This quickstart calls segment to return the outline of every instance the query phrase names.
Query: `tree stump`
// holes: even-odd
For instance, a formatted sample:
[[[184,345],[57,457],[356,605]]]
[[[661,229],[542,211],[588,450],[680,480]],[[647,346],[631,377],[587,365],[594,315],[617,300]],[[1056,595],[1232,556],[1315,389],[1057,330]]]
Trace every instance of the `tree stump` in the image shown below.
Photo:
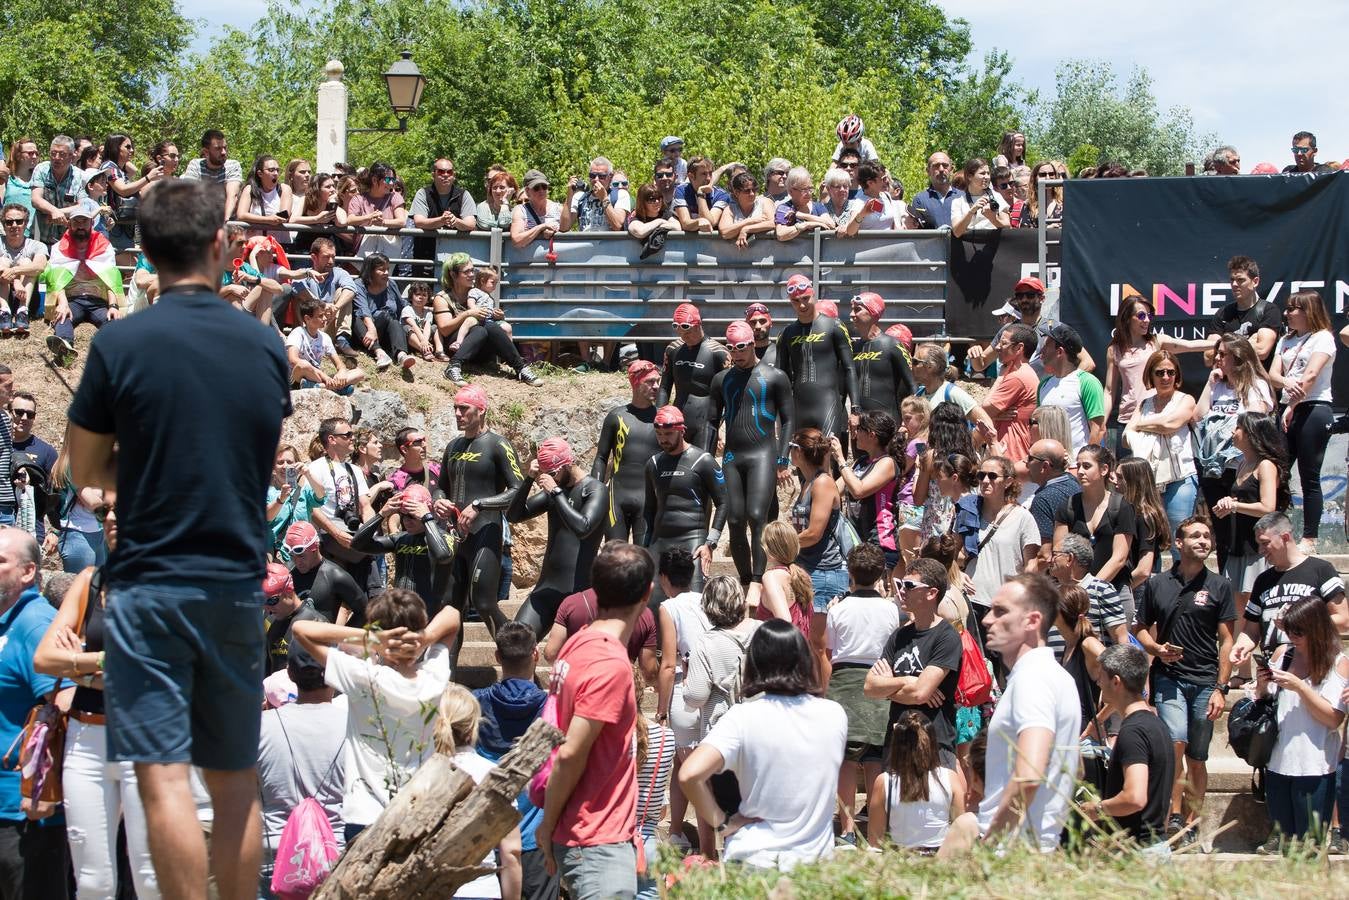
[[[458,887],[494,869],[482,867],[481,862],[520,819],[514,801],[564,736],[557,728],[537,719],[480,785],[454,764],[449,756],[438,753],[426,761],[394,797],[379,818],[356,838],[325,882],[312,895],[315,900],[399,900],[424,897],[451,897]]]

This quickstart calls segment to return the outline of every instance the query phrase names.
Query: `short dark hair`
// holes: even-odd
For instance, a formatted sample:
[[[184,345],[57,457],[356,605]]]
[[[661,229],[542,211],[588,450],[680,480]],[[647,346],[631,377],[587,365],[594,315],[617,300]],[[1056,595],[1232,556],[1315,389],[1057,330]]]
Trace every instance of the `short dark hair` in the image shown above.
[[[9,203],[4,205],[0,213],[6,214],[12,212],[18,212],[23,214],[25,221],[30,218],[30,213],[29,209],[21,204],[15,203]]]
[[[884,551],[875,543],[862,543],[852,549],[847,558],[847,569],[856,587],[867,587],[873,585],[881,578],[886,569]]]
[[[884,166],[878,162],[873,160],[868,160],[860,163],[858,169],[858,181],[859,185],[865,185],[882,177],[886,171]]]
[[[13,375],[12,370],[6,365],[0,362],[0,375]]]
[[[1316,137],[1312,132],[1303,130],[1294,134],[1292,139],[1295,143],[1300,140],[1309,140],[1312,148],[1315,149],[1317,145]]]
[[[646,601],[654,576],[654,563],[649,553],[644,549],[625,542],[614,541],[605,544],[595,558],[591,568],[592,587],[596,595],[598,609],[623,609]]]
[[[143,252],[156,268],[175,275],[195,271],[208,263],[213,267],[219,262],[208,257],[210,247],[220,233],[225,219],[224,195],[215,186],[202,181],[174,178],[158,182],[145,192],[138,214]]]
[[[1211,538],[1214,534],[1214,530],[1211,523],[1207,518],[1199,516],[1190,516],[1179,523],[1175,531],[1175,538],[1179,540],[1183,538],[1187,529],[1195,525],[1201,525],[1208,529]]]
[[[1144,651],[1128,643],[1108,646],[1099,656],[1098,663],[1103,673],[1110,677],[1119,677],[1125,688],[1132,694],[1141,696],[1145,690],[1149,669],[1149,659]]]
[[[659,566],[658,571],[667,578],[672,587],[682,590],[687,590],[691,585],[694,573],[694,563],[693,556],[686,547],[669,547],[662,552],[659,559]]]
[[[401,450],[407,443],[408,438],[412,435],[423,431],[422,430],[411,426],[406,426],[401,428],[396,432],[394,442],[396,448]]]
[[[768,693],[795,696],[811,693],[815,688],[815,669],[810,649],[802,632],[791,623],[778,619],[772,619],[760,625],[749,640],[743,669],[742,695],[746,697],[761,693]]]
[[[1010,342],[1022,346],[1025,358],[1029,361],[1038,344],[1038,333],[1032,328],[1020,322],[1007,326],[1005,331]]]
[[[389,257],[382,253],[375,252],[368,255],[363,261],[359,277],[362,283],[368,286],[375,269],[381,265],[388,269],[390,265]]]
[[[1042,639],[1047,638],[1056,620],[1058,608],[1058,591],[1054,583],[1047,576],[1037,573],[1022,573],[1009,579],[1005,583],[1018,584],[1023,590],[1024,604],[1028,609],[1040,612],[1042,616],[1040,635]]]
[[[921,578],[924,583],[937,590],[939,602],[949,589],[949,579],[946,566],[936,559],[927,557],[920,557],[911,561],[908,567],[908,573]]]
[[[311,316],[322,310],[325,304],[321,300],[311,297],[306,297],[297,304],[297,311],[301,319]]]
[[[860,150],[856,147],[850,147],[844,146],[837,155],[837,161],[841,162],[843,158],[849,156],[861,159]]]
[[[208,129],[202,133],[200,146],[204,148],[208,147],[214,140],[225,140],[225,136],[223,132],[216,129]]]
[[[343,424],[349,424],[347,419],[339,417],[330,417],[321,421],[318,433],[318,443],[326,449],[327,443],[327,439],[334,434],[336,427]]]
[[[326,685],[324,668],[317,665],[311,657],[307,661],[293,654],[288,658],[287,667],[287,673],[299,691],[313,691],[321,689]],[[298,647],[298,642],[293,642],[293,646]]]
[[[1259,267],[1255,260],[1243,255],[1238,255],[1230,258],[1227,264],[1229,273],[1242,272],[1252,279],[1258,279],[1260,275]]]
[[[428,621],[425,603],[419,595],[412,590],[392,587],[383,590],[370,600],[366,612],[368,622],[385,630],[401,627],[414,631],[419,631],[425,627]]]
[[[676,164],[667,158],[663,157],[654,162],[652,170],[653,174],[667,168],[673,171],[677,171]]]
[[[37,397],[34,394],[26,390],[21,390],[12,392],[11,404],[13,400],[24,400],[32,403],[36,409],[38,405]],[[11,374],[5,366],[6,372],[0,374]]]
[[[1270,531],[1277,533],[1290,533],[1292,529],[1291,521],[1285,513],[1278,511],[1273,511],[1260,517],[1255,524],[1254,529],[1256,533]]]
[[[522,663],[529,660],[537,645],[537,638],[532,628],[520,622],[510,621],[498,628],[495,637],[496,650],[503,663]]]

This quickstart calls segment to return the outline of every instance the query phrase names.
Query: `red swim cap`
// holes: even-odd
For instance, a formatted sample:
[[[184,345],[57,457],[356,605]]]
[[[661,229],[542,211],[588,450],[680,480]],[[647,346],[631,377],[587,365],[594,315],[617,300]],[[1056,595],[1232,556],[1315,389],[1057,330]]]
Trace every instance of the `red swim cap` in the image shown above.
[[[789,297],[795,297],[807,295],[813,295],[814,291],[813,285],[808,277],[802,274],[795,274],[790,276],[786,284],[786,292]]]
[[[859,303],[864,307],[872,318],[878,321],[883,317],[885,306],[884,300],[876,292],[862,292],[855,297],[853,303]]]
[[[679,324],[686,324],[701,325],[701,315],[699,309],[693,303],[680,303],[673,315],[673,322]]]
[[[729,343],[734,344],[745,342],[752,342],[754,338],[753,330],[746,322],[736,321],[730,323],[727,327],[725,334],[726,338]]]
[[[834,301],[827,299],[819,299],[816,303],[816,310],[821,314],[829,317],[835,319],[839,318],[837,306]]]
[[[655,426],[659,428],[684,427],[684,417],[680,409],[672,405],[666,405],[658,410],[654,422]]]
[[[553,437],[545,440],[538,446],[536,457],[541,471],[549,475],[574,462],[574,455],[569,445],[563,438]]]
[[[657,365],[649,360],[637,360],[628,367],[627,376],[632,387],[636,388],[640,382],[646,378],[653,372],[657,371]]]
[[[470,385],[462,388],[455,394],[454,401],[455,405],[462,404],[472,406],[485,412],[488,405],[488,398],[484,389],[476,385]]]
[[[293,581],[289,569],[280,563],[268,563],[262,585],[262,589],[265,596],[270,599],[279,597],[293,592]]]

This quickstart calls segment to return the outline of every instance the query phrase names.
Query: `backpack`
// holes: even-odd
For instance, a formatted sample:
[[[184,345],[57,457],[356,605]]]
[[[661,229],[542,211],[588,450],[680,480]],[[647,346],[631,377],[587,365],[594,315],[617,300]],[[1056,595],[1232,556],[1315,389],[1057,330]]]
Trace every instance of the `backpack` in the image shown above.
[[[972,634],[966,629],[960,632],[962,649],[961,664],[955,695],[956,704],[963,708],[975,708],[987,703],[991,697],[993,684],[983,655]]]
[[[327,815],[317,800],[306,796],[289,815],[279,838],[271,884],[271,891],[283,900],[304,900],[326,879],[339,855],[335,838]]]

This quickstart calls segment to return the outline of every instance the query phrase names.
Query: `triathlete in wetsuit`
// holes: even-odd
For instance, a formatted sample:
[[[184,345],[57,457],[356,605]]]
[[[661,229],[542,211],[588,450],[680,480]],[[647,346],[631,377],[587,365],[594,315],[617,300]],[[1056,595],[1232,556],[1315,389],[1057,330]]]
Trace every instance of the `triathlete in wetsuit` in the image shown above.
[[[747,306],[745,313],[745,321],[753,329],[755,354],[758,360],[772,366],[776,366],[777,354],[777,345],[771,339],[772,318],[770,309],[764,304],[755,302]]]
[[[807,276],[796,274],[788,279],[787,292],[798,319],[785,327],[778,339],[778,366],[792,382],[794,399],[793,426],[798,429],[816,426],[826,435],[838,435],[842,441],[847,432],[847,420],[843,402],[844,396],[855,405],[858,394],[850,344],[846,330],[838,321],[817,312],[813,286]]]
[[[330,622],[356,627],[364,627],[367,595],[347,571],[334,562],[323,558],[319,548],[320,538],[312,523],[301,521],[292,523],[287,530],[283,545],[290,558],[292,580],[296,594],[311,601],[316,610]],[[349,610],[349,618],[339,623],[339,610],[343,607]]]
[[[399,512],[405,530],[391,534],[379,534],[378,530],[383,520],[382,512],[364,522],[353,537],[353,547],[363,552],[374,554],[395,554],[395,573],[391,586],[414,591],[425,603],[428,620],[436,615],[448,600],[453,559],[453,540],[448,540],[431,510],[431,495],[421,484],[412,484],[390,501],[389,510]]]
[[[699,590],[727,516],[725,480],[720,466],[709,452],[686,442],[684,421],[680,410],[672,406],[664,406],[658,411],[655,423],[661,452],[647,463],[645,474],[647,545],[656,560],[665,549],[674,546],[684,547],[701,562],[695,570],[693,590]],[[664,596],[658,583],[653,587],[651,603],[654,610]],[[708,524],[712,505],[716,507],[710,530]]]
[[[885,310],[884,300],[875,292],[864,292],[851,299],[851,317],[855,336],[852,342],[854,368],[858,391],[854,411],[871,410],[886,412],[896,422],[900,421],[899,403],[914,392],[915,384],[906,354],[897,340],[881,331],[880,322]]]
[[[720,344],[705,337],[701,325],[701,316],[697,307],[690,303],[682,303],[674,310],[673,323],[679,338],[668,345],[664,353],[663,370],[657,406],[672,404],[682,411],[686,425],[685,439],[691,444],[703,446],[708,413],[711,403],[709,392],[712,379],[726,364],[727,352]]]
[[[575,464],[574,456],[567,442],[560,438],[550,438],[541,443],[527,471],[527,477],[516,490],[507,514],[509,523],[522,522],[547,511],[547,543],[536,584],[516,616],[516,621],[528,625],[540,639],[551,629],[558,608],[565,596],[590,588],[592,563],[604,536],[603,530],[608,504],[608,488]],[[531,496],[530,489],[535,483],[541,489]]]
[[[454,397],[454,412],[461,435],[449,443],[443,456],[433,511],[438,519],[446,522],[457,509],[460,541],[454,557],[451,603],[463,615],[470,600],[493,634],[506,620],[498,605],[503,537],[503,515],[523,477],[514,449],[506,439],[484,428],[488,397],[482,388],[472,384],[459,390]],[[457,661],[457,652],[462,640],[462,631],[451,656],[452,667]]]
[[[601,481],[608,480],[608,508],[605,526],[605,539],[630,541],[640,546],[645,543],[645,520],[643,513],[645,497],[644,474],[647,461],[659,452],[654,425],[661,375],[655,363],[639,359],[628,368],[628,376],[632,391],[631,403],[611,409],[602,422],[591,476]]]
[[[740,321],[729,324],[726,333],[732,366],[718,374],[712,384],[713,410],[708,429],[713,441],[721,421],[726,423],[722,464],[727,491],[727,519],[730,529],[730,548],[742,585],[762,581],[766,563],[761,534],[775,507],[777,482],[791,480],[787,449],[793,429],[791,417],[793,403],[791,386],[784,372],[755,358],[752,327]]]

